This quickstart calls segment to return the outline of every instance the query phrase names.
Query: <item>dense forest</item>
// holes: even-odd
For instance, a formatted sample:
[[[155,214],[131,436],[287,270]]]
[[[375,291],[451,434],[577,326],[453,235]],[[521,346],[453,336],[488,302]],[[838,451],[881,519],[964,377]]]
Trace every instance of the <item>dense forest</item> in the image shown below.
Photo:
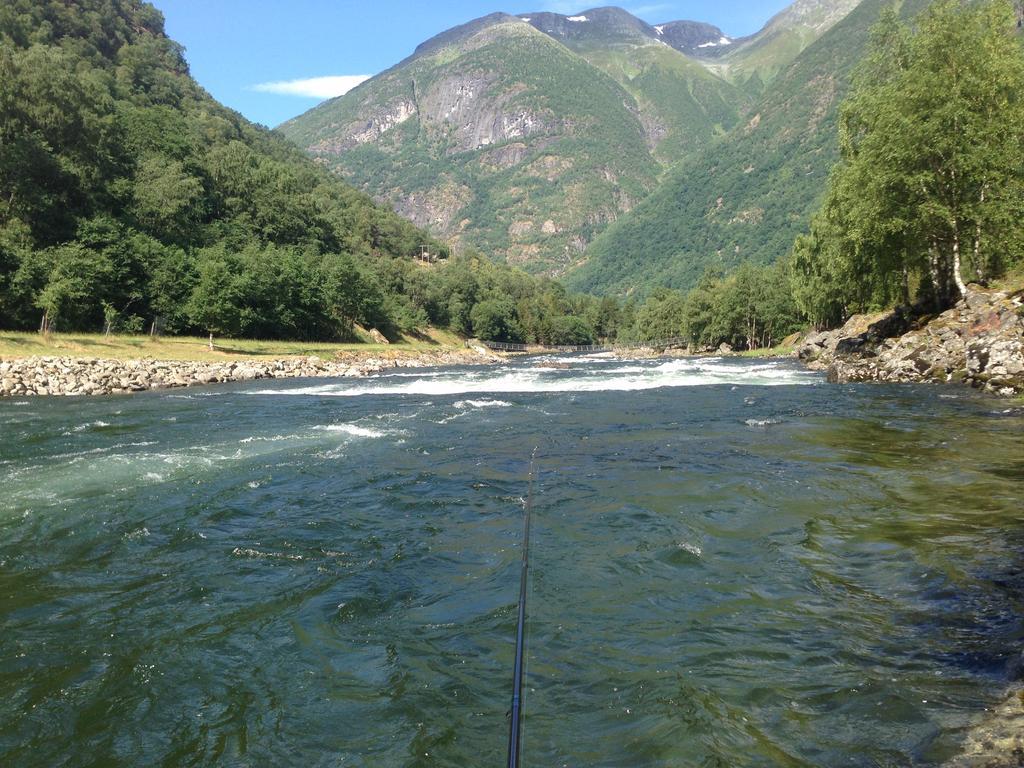
[[[1003,0],[972,3],[938,0],[911,25],[892,12],[884,13],[838,118],[839,162],[832,172],[825,203],[789,256],[768,267],[746,261],[730,273],[708,270],[688,294],[660,287],[626,300],[571,293],[554,280],[531,276],[476,253],[454,255],[420,230],[322,170],[283,138],[219,105],[190,78],[181,48],[163,34],[163,17],[150,5],[132,0],[11,0],[0,6],[0,325],[8,329],[147,331],[312,340],[353,339],[359,326],[395,336],[431,325],[490,340],[570,345],[606,340],[640,341],[683,336],[697,349],[770,347],[801,327],[835,325],[854,312],[913,302],[933,308],[947,307],[967,291],[967,281],[984,283],[1024,260],[1024,62],[1012,4]],[[442,259],[427,266],[414,257],[425,247]]]
[[[445,266],[423,267],[412,258],[424,247],[444,259],[447,247],[319,168],[279,135],[253,124],[217,103],[191,79],[181,47],[164,35],[162,14],[149,4],[132,0],[11,0],[0,5],[0,324],[1,328],[138,332],[157,327],[168,333],[211,332],[219,335],[326,340],[351,338],[356,323],[394,335],[434,322],[463,332],[547,341],[592,338],[595,300],[569,296],[560,286],[469,256]],[[516,305],[514,323],[506,317],[510,305]]]
[[[807,235],[798,238],[791,257],[794,295],[803,313],[817,326],[835,325],[853,313],[903,302],[941,311],[967,295],[969,282],[985,284],[1024,260],[1024,59],[1019,34],[1020,14],[1008,0],[992,0],[967,4],[953,0],[936,0],[910,28],[889,11],[875,28],[871,50],[857,72],[853,91],[842,107],[839,130],[841,160],[832,173],[826,198]]]

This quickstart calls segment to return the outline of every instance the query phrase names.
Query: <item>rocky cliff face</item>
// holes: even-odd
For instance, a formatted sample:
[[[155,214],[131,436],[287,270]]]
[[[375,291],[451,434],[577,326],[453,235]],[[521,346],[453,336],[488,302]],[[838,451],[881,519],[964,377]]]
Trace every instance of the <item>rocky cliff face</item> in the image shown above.
[[[730,38],[719,28],[713,25],[694,21],[675,21],[655,26],[656,33],[663,41],[680,52],[692,56],[705,58],[714,57],[724,52],[737,41]]]
[[[801,0],[752,39],[732,40],[715,26],[682,20],[653,26],[618,8],[595,8],[572,16],[552,13],[492,14],[444,32],[420,45],[409,58],[347,94],[282,125],[280,129],[322,163],[460,249],[472,247],[536,271],[562,276],[585,263],[584,252],[593,240],[655,190],[664,169],[679,165],[748,120],[751,95],[708,68],[737,65],[731,51],[752,50],[780,30],[799,30],[800,44],[771,57],[772,67],[792,60],[807,42],[858,0]]]
[[[648,136],[636,98],[565,45],[521,18],[498,14],[456,29],[422,45],[413,56],[350,93],[282,126],[282,130],[319,160],[408,217],[452,242],[457,249],[472,247],[535,270],[559,274],[572,267],[596,232],[630,209],[654,187],[659,169],[648,148]],[[564,20],[570,31],[589,22]]]
[[[954,308],[934,318],[916,318],[902,309],[871,316],[855,316],[841,329],[808,337],[798,352],[800,359],[814,368],[828,371],[830,380],[841,383],[859,381],[961,383],[1002,395],[1012,395],[1024,392],[1024,289],[1013,293],[976,290]]]

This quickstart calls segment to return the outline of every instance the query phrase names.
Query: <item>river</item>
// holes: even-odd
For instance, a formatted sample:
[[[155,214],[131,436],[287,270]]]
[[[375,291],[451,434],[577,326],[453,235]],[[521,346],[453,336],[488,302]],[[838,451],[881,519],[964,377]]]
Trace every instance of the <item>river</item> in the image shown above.
[[[362,380],[265,382],[109,398],[0,401],[0,764],[14,766],[502,766],[507,741],[523,503],[531,452],[538,448],[523,754],[526,766],[941,766],[1020,673],[1024,575],[1024,413],[1009,404],[957,388],[868,385],[833,386],[787,361],[722,360],[635,362],[567,358],[487,368],[397,372]]]

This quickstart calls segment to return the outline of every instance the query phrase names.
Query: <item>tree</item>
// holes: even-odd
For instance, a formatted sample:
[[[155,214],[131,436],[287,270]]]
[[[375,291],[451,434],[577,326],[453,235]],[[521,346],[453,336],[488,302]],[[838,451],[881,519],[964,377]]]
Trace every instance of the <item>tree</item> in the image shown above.
[[[140,163],[133,188],[133,214],[143,228],[168,242],[190,243],[195,239],[195,229],[202,214],[203,186],[200,180],[187,172],[181,162],[154,155],[142,159]]]
[[[664,288],[660,288],[655,290],[637,312],[635,323],[637,341],[655,341],[683,336],[686,332],[686,297],[680,292]]]
[[[187,306],[187,311],[190,321],[195,325],[203,328],[211,334],[230,336],[238,334],[241,327],[241,313],[238,304],[235,277],[227,260],[213,256],[201,260],[198,266],[198,279]]]
[[[491,299],[474,306],[471,312],[472,325],[474,334],[480,339],[489,341],[512,342],[522,341],[522,335],[516,317],[515,306],[509,300]]]
[[[621,326],[623,314],[618,300],[610,296],[606,296],[597,301],[592,303],[591,322],[594,332],[598,338],[615,340]]]
[[[594,343],[594,332],[592,328],[583,318],[574,316],[561,316],[549,320],[548,343],[557,346],[586,346]]]
[[[853,93],[843,107],[840,124],[841,161],[833,173],[824,207],[812,226],[811,235],[796,242],[792,263],[811,288],[798,292],[803,307],[818,320],[834,321],[835,305],[883,305],[910,298],[910,283],[916,274],[932,302],[941,309],[968,293],[967,280],[984,281],[998,273],[1004,261],[1022,258],[1021,217],[1024,211],[1024,67],[1010,3],[1002,0],[965,4],[956,0],[938,0],[924,12],[914,33],[901,26],[892,12],[886,14],[875,31],[872,50],[857,74]]]
[[[75,243],[51,249],[40,256],[51,265],[44,284],[35,301],[36,306],[44,312],[43,329],[61,327],[85,327],[98,328],[103,318],[102,303],[105,289],[110,284],[114,270],[105,255],[90,249],[79,243]]]
[[[172,246],[163,246],[153,240],[147,260],[149,264],[147,292],[150,298],[150,305],[153,315],[152,322],[158,322],[161,329],[171,333],[180,333],[186,331],[191,323],[189,315],[189,301],[198,279],[194,259],[183,250]]]

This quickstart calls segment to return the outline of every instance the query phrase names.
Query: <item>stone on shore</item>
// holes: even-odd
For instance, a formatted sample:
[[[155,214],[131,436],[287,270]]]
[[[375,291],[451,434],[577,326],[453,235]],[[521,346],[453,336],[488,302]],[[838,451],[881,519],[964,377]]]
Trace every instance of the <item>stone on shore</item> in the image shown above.
[[[90,358],[40,357],[0,359],[0,397],[43,395],[103,395],[137,392],[152,389],[175,388],[230,382],[246,382],[265,379],[302,378],[338,378],[366,376],[395,368],[489,364],[503,360],[501,356],[480,347],[475,349],[387,353],[387,357],[368,357],[362,352],[342,352],[333,360],[324,360],[317,356],[268,360],[248,360],[217,362],[150,360],[119,360]]]
[[[1012,294],[976,290],[952,309],[932,318],[915,317],[901,309],[870,315],[854,315],[842,329],[808,335],[797,351],[798,358],[814,369],[827,371],[829,380],[838,383],[865,381],[896,382],[962,382],[979,389],[1002,395],[1012,395],[1024,392],[1024,291]]]

